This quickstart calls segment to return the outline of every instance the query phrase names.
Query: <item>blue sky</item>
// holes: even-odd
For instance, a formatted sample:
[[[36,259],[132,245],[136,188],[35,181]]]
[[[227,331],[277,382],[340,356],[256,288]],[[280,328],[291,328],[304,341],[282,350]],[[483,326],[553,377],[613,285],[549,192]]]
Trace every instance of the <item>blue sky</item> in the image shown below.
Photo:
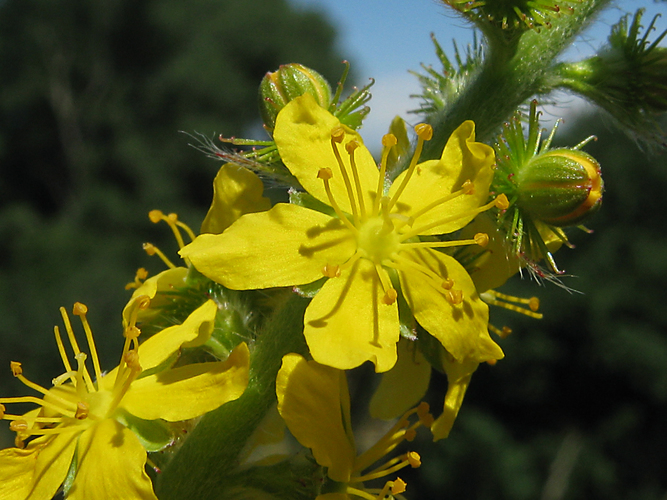
[[[372,144],[379,144],[380,139],[392,117],[398,113],[409,121],[416,121],[416,116],[405,115],[407,110],[416,107],[416,101],[409,100],[409,94],[417,92],[419,88],[414,77],[407,73],[409,69],[418,70],[421,62],[440,68],[433,51],[429,33],[434,32],[444,49],[450,54],[451,40],[455,38],[461,48],[471,41],[471,31],[459,17],[454,15],[437,0],[289,0],[295,5],[319,11],[327,15],[339,31],[339,46],[344,56],[354,63],[357,75],[362,79],[373,77],[376,81],[373,91],[372,111],[362,131],[366,144],[373,150]],[[598,18],[586,33],[567,51],[565,58],[577,59],[592,54],[608,36],[610,28],[623,13],[633,12],[642,6],[647,9],[644,19],[646,24],[657,13],[664,13],[657,25],[660,30],[667,28],[667,3],[650,0],[619,0]],[[571,105],[581,107],[577,102],[571,101]]]

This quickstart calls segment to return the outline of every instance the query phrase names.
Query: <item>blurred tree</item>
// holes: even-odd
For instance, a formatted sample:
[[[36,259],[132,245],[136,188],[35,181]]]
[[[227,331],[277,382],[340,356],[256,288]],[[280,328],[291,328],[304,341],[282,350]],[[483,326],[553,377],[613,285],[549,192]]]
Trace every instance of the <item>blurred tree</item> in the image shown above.
[[[548,282],[542,289],[516,276],[500,290],[522,296],[540,296],[544,320],[533,320],[491,307],[491,321],[498,326],[509,325],[515,332],[500,342],[507,356],[495,366],[482,366],[474,376],[464,404],[450,437],[435,447],[412,446],[424,452],[423,465],[412,482],[406,477],[413,499],[472,498],[479,500],[603,500],[664,500],[667,490],[667,428],[667,318],[663,312],[665,296],[663,286],[667,278],[667,237],[664,230],[664,194],[667,190],[666,156],[648,156],[620,131],[610,131],[599,115],[589,115],[569,124],[573,127],[556,135],[558,144],[573,145],[593,133],[599,138],[584,148],[601,162],[606,189],[602,208],[587,225],[596,230],[590,237],[574,229],[569,232],[576,250],[561,249],[555,256],[560,266],[575,276],[562,277],[563,283],[579,292],[570,293]],[[433,380],[433,405],[440,405],[445,378]]]
[[[120,338],[120,311],[129,295],[123,288],[139,266],[146,266],[154,274],[164,267],[156,258],[150,259],[141,250],[142,241],[154,241],[175,259],[176,246],[166,225],[152,228],[146,213],[155,208],[178,213],[180,218],[197,230],[210,201],[212,180],[219,164],[187,146],[191,140],[178,131],[200,132],[206,136],[242,134],[258,119],[256,92],[264,73],[290,61],[309,65],[335,82],[342,71],[341,58],[333,51],[334,29],[317,13],[290,8],[286,0],[162,0],[109,0],[104,2],[71,0],[7,0],[0,2],[0,330],[0,389],[5,396],[22,392],[8,369],[10,359],[24,361],[27,375],[44,383],[61,370],[52,336],[53,325],[59,323],[58,306],[70,309],[75,300],[87,303],[106,367],[116,365]]]

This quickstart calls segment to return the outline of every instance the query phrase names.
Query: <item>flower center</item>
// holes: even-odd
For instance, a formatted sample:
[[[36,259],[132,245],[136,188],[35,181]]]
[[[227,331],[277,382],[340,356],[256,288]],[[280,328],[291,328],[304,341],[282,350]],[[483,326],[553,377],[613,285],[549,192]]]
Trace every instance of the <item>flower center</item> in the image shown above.
[[[323,181],[329,203],[342,223],[355,235],[357,242],[357,251],[346,263],[328,263],[322,268],[323,275],[329,278],[339,277],[344,269],[349,268],[360,258],[366,258],[373,263],[384,292],[383,303],[391,306],[396,300],[397,294],[386,268],[410,273],[419,272],[432,282],[437,289],[442,288],[447,300],[455,306],[463,302],[462,291],[456,288],[451,279],[444,279],[425,265],[401,255],[403,251],[420,248],[436,249],[466,245],[476,245],[485,246],[488,242],[488,235],[481,233],[469,240],[437,241],[420,241],[418,236],[426,234],[434,228],[461,219],[470,217],[494,207],[503,210],[510,205],[504,193],[485,205],[465,211],[456,212],[434,221],[418,224],[418,219],[433,210],[459,197],[474,194],[474,186],[471,180],[465,181],[459,189],[434,200],[410,214],[399,214],[395,208],[417,168],[424,142],[431,139],[433,131],[428,124],[418,124],[415,128],[418,140],[413,156],[398,185],[389,198],[384,191],[389,152],[397,143],[396,137],[389,133],[383,137],[383,151],[376,189],[370,205],[364,201],[364,189],[354,155],[361,145],[355,138],[345,143],[346,133],[342,126],[335,127],[331,132],[331,147],[338,166],[335,173],[331,168],[325,167],[318,170],[317,177]],[[344,213],[334,196],[330,180],[339,175],[343,181],[344,192],[351,210],[350,214]],[[348,154],[345,161],[343,150]]]
[[[358,249],[362,251],[365,257],[377,264],[382,263],[385,259],[390,259],[392,255],[399,250],[399,237],[393,226],[388,224],[382,217],[374,217],[360,224],[357,240]]]

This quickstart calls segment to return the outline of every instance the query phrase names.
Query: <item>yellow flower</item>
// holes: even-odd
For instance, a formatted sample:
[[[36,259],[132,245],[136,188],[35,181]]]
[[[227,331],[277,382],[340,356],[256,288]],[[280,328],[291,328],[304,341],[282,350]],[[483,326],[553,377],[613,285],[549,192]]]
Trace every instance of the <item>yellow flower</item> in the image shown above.
[[[276,381],[276,389],[278,400],[278,410],[290,431],[301,444],[311,449],[317,464],[327,468],[327,475],[333,482],[324,484],[316,500],[346,500],[352,496],[370,500],[386,498],[387,494],[401,494],[405,489],[405,484],[400,478],[387,482],[382,490],[373,490],[365,488],[363,483],[387,476],[407,466],[417,467],[421,465],[419,455],[413,452],[394,458],[373,470],[361,475],[363,471],[385,456],[404,440],[411,441],[415,436],[417,428],[422,425],[431,426],[432,420],[425,403],[407,413],[374,445],[358,456],[351,428],[349,392],[344,372],[312,361],[307,361],[299,354],[289,354],[283,357],[283,362]],[[410,424],[409,417],[415,414],[420,418],[416,423]]]
[[[386,189],[385,174],[388,155],[397,138],[389,134],[382,140],[385,146],[380,171],[359,136],[316,103],[308,94],[289,102],[278,115],[273,135],[284,164],[312,197],[306,202],[319,210],[293,204],[277,204],[268,212],[244,215],[220,235],[201,235],[180,251],[201,273],[233,290],[305,285],[329,277],[308,307],[304,319],[304,334],[314,360],[339,369],[349,369],[371,360],[379,373],[390,369],[396,362],[396,346],[399,336],[398,288],[418,321],[458,359],[471,358],[482,361],[501,358],[503,354],[487,333],[488,307],[481,301],[467,272],[455,259],[434,249],[471,244],[484,244],[485,234],[464,241],[420,241],[420,237],[452,233],[466,225],[477,214],[507,201],[504,197],[486,205],[494,155],[491,147],[474,142],[474,123],[466,122],[455,131],[445,148],[441,159],[417,163],[424,140],[431,138],[429,125],[416,126],[419,142],[410,166]]]
[[[149,299],[145,296],[134,302],[135,308],[129,313],[120,365],[107,374],[101,371],[90,327],[86,318],[87,307],[77,302],[73,313],[80,317],[85,331],[94,371],[92,377],[85,363],[87,357],[78,346],[67,313],[60,309],[77,366],[72,368],[57,326],[54,333],[66,372],[53,380],[54,387],[48,390],[30,381],[23,375],[20,363],[11,362],[13,373],[25,385],[43,394],[43,400],[33,396],[0,399],[0,414],[17,434],[17,447],[0,451],[0,500],[50,500],[65,480],[68,486],[67,499],[156,499],[150,480],[145,471],[146,450],[155,451],[142,429],[160,428],[160,419],[172,422],[195,418],[241,396],[248,382],[249,353],[246,344],[239,345],[226,361],[171,367],[180,348],[200,345],[208,339],[213,329],[217,306],[210,300],[193,312],[183,324],[165,329],[138,346],[139,331],[135,324],[137,310],[148,306]],[[4,403],[35,403],[41,407],[22,415],[6,414]]]

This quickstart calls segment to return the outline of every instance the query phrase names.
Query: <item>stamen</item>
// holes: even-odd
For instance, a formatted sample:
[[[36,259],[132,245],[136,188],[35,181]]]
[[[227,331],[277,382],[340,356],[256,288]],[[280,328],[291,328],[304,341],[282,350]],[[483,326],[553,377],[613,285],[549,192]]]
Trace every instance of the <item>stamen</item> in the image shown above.
[[[375,264],[375,269],[382,286],[383,290],[385,294],[382,300],[383,303],[387,305],[392,305],[396,300],[398,295],[396,290],[393,287],[391,281],[388,276],[386,272],[380,264]]]
[[[114,411],[122,399],[132,383],[141,372],[142,369],[139,363],[138,350],[134,349],[123,353],[123,363],[126,368],[123,372],[123,378],[121,383],[119,383],[121,369],[118,376],[113,391],[114,398],[109,406],[108,414]]]
[[[470,180],[466,180],[463,184],[461,189],[440,198],[412,214],[408,217],[406,221],[397,228],[398,230],[407,224],[412,226],[417,218],[425,214],[438,206],[464,195],[474,194],[474,185]]]
[[[58,347],[59,353],[63,362],[64,367],[67,373],[71,373],[72,369],[68,359],[60,333],[58,326],[54,326],[54,333],[56,342]]]
[[[509,206],[509,202],[505,194],[501,194],[492,201],[480,207],[462,212],[425,225],[401,235],[399,242],[404,241],[418,235],[423,234],[427,231],[435,227],[464,218],[466,218],[488,210],[495,207],[501,210],[506,210]]]
[[[100,364],[91,328],[87,320],[86,314],[88,309],[85,305],[79,302],[76,302],[73,307],[73,313],[75,316],[79,316],[84,328],[94,367],[96,377],[96,381],[98,381],[102,378]]]
[[[409,452],[401,457],[392,460],[370,473],[351,480],[350,482],[361,482],[368,481],[394,473],[409,465],[413,468],[417,468],[421,466],[421,460],[419,454],[415,452]],[[401,461],[395,465],[392,464],[399,460]],[[391,463],[393,466],[388,467]]]
[[[170,226],[180,248],[185,246],[182,236],[178,228],[184,229],[192,241],[196,238],[192,230],[185,224],[179,221],[177,214],[171,213],[165,216],[163,212],[159,210],[151,210],[148,215],[151,222],[156,223],[164,221]]]
[[[5,398],[0,399],[0,402],[9,404],[14,403],[32,403],[52,410],[62,415],[69,417],[74,417],[76,408],[72,402],[61,398],[51,393],[48,398],[63,404],[63,406],[58,405],[51,401],[46,401],[43,399],[32,396],[28,396]],[[72,408],[70,410],[66,408]]]
[[[338,216],[341,221],[352,231],[356,234],[358,231],[356,227],[349,221],[342,211],[339,206],[336,202],[331,191],[329,180],[334,176],[330,168],[324,167],[326,168],[321,168],[318,172],[317,177],[323,180],[325,188],[330,204]]]
[[[479,233],[474,236],[474,239],[462,240],[427,242],[415,242],[401,243],[401,248],[417,248],[421,247],[430,248],[444,248],[469,245],[478,245],[483,247],[487,245],[489,240],[487,234],[483,233]]]
[[[397,139],[395,135],[390,133],[383,136],[382,141],[383,148],[378,183],[373,207],[372,216],[377,216],[379,212],[380,201],[384,196],[384,185],[386,173],[388,157],[391,150],[397,143]]]
[[[350,180],[344,164],[341,157],[336,144],[343,141],[345,134],[344,129],[340,126],[336,126],[331,133],[331,143],[332,149],[342,175],[352,210],[352,214],[356,225],[359,225],[359,217],[354,194]]]
[[[391,261],[384,262],[383,264],[387,267],[393,268],[405,272],[410,272],[415,270],[420,272],[430,279],[432,286],[437,289],[441,287],[448,291],[453,287],[454,283],[450,278],[444,279],[433,271],[425,266],[406,258],[399,254],[394,254]]]
[[[177,267],[167,258],[163,252],[159,250],[159,248],[152,244],[147,242],[143,244],[143,248],[146,253],[150,256],[157,254],[159,258],[163,261],[168,268],[173,269]]]
[[[504,308],[539,320],[543,318],[543,314],[537,312],[539,308],[539,300],[537,297],[523,298],[505,294],[492,290],[488,290],[479,296],[488,304]],[[519,306],[514,304],[528,305],[528,308]]]
[[[77,393],[81,399],[85,398],[87,393],[96,392],[86,368],[85,363],[87,356],[85,353],[81,352],[74,356],[78,366],[76,373],[77,382],[76,387]]]
[[[135,276],[134,281],[131,282],[125,285],[125,289],[127,290],[135,288],[138,288],[143,285],[143,281],[148,277],[148,272],[144,267],[137,269]]]
[[[506,338],[507,337],[512,333],[512,329],[507,326],[503,326],[503,328],[499,329],[493,325],[489,323],[488,326],[488,330],[497,335],[502,339]]]
[[[359,204],[360,216],[362,221],[366,221],[365,201],[364,203],[363,193],[361,185],[354,155],[354,151],[361,145],[356,140],[352,140],[345,145],[345,148],[348,153],[350,157],[350,162],[354,180]]]
[[[445,296],[448,302],[453,305],[458,305],[462,303],[463,301],[463,291],[461,290],[456,290],[452,289],[446,291]]]
[[[89,413],[89,406],[86,402],[81,401],[77,403],[77,409],[75,414],[75,418],[79,420],[83,420],[87,418]]]
[[[433,134],[433,130],[431,126],[427,124],[419,124],[414,128],[418,136],[418,142],[409,166],[401,184],[389,203],[389,209],[391,210],[398,200],[400,196],[406,187],[414,171],[421,154],[423,147],[423,143],[431,139]]]
[[[338,265],[326,264],[325,265],[322,270],[323,275],[326,277],[330,278],[334,278],[339,277],[341,273],[340,268]]]
[[[401,478],[397,478],[395,481],[391,482],[391,491],[392,495],[395,495],[400,494],[406,491],[407,485]]]

